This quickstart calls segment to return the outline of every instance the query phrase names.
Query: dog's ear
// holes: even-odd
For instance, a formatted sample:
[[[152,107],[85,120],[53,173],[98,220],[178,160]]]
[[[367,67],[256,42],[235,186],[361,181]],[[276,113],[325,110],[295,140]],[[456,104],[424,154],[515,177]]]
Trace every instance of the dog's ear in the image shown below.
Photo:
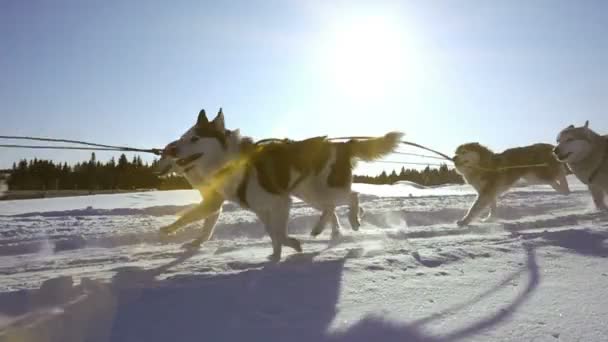
[[[223,132],[224,130],[225,132],[225,124],[224,115],[222,109],[223,108],[220,108],[216,116],[211,123],[213,124],[216,129]]]
[[[572,123],[571,125],[567,127],[567,129],[571,129],[575,128],[575,127]]]
[[[584,128],[588,129],[589,127],[589,120],[586,120],[584,127]]]
[[[200,111],[197,119],[197,124],[198,126],[209,123],[208,118],[207,119],[206,113],[204,109],[200,109],[202,110]]]

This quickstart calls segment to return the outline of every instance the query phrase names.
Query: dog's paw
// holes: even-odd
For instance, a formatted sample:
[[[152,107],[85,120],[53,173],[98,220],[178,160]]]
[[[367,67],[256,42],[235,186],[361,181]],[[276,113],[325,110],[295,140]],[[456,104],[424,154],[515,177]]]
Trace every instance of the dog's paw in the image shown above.
[[[492,215],[488,215],[488,216],[480,220],[485,223],[495,222],[497,221],[497,217]]]
[[[321,232],[321,230],[313,229],[314,230],[311,230],[310,235],[312,238],[313,236],[313,238],[318,236]]]
[[[158,240],[161,244],[165,244],[170,243],[175,240],[174,239],[175,235],[173,230],[170,229],[170,226],[165,226],[167,227],[163,227],[158,230],[157,235]]]
[[[202,243],[203,242],[197,239],[190,242],[185,243],[180,247],[184,250],[189,251],[195,251],[200,249]]]
[[[470,221],[469,220],[461,219],[463,220],[458,220],[456,223],[458,227],[468,226],[466,225],[468,225]]]
[[[333,241],[341,239],[343,236],[341,232],[336,230],[331,232],[331,240],[333,240]]]
[[[352,212],[350,212],[348,217],[351,228],[355,231],[358,231],[361,225],[360,221],[360,217],[356,214]]]
[[[166,236],[173,235],[175,232],[175,228],[171,225],[166,225],[168,226],[161,227],[159,230],[159,234],[162,235]]]
[[[275,254],[273,253],[267,257],[267,260],[272,263],[278,263],[280,261],[281,257],[279,254]]]
[[[294,248],[295,251],[299,253],[302,253],[303,250],[301,246],[301,244],[298,240],[298,243]]]
[[[302,252],[301,242],[298,240],[294,238],[289,237],[286,241],[285,245],[289,247],[290,247],[298,252]]]

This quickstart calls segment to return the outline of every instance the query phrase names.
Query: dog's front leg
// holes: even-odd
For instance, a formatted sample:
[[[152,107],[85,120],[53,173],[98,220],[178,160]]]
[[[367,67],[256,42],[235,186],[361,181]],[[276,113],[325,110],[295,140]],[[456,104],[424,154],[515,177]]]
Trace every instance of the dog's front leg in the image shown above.
[[[212,235],[217,222],[220,216],[221,212],[221,206],[218,211],[205,219],[202,230],[201,234],[199,237],[192,241],[183,245],[182,247],[188,249],[198,249],[202,243],[206,242],[210,239]]]
[[[256,213],[264,225],[265,229],[271,240],[273,252],[268,258],[271,262],[277,262],[280,260],[282,249],[282,243],[279,231],[283,229],[281,226],[282,217],[284,217],[283,208],[278,207],[271,211],[266,211],[262,213]]]
[[[287,235],[288,224],[291,201],[289,198],[282,198],[279,202],[272,206],[273,210],[256,213],[265,226],[265,228],[271,239],[273,249],[273,253],[267,258],[273,262],[277,262],[280,260],[283,245],[290,247],[299,252],[303,251],[302,250],[300,241]]]
[[[205,219],[215,214],[219,212],[224,201],[223,197],[216,193],[211,193],[203,196],[203,201],[195,207],[189,210],[177,220],[173,223],[160,229],[160,232],[167,235],[172,234],[179,229],[184,226],[195,221]],[[213,226],[216,224],[213,221]]]
[[[485,187],[478,195],[475,201],[465,216],[461,220],[457,221],[457,226],[463,226],[467,225],[474,219],[489,205],[495,200],[495,190],[491,187]]]
[[[589,185],[589,189],[590,191],[595,205],[598,210],[607,211],[608,209],[606,205],[605,198],[605,194],[604,190],[600,187]]]

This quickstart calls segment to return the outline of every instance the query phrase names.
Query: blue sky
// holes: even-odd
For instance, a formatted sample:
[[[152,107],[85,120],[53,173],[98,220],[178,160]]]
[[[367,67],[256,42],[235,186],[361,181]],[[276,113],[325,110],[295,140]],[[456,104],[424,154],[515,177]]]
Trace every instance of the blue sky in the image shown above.
[[[0,11],[0,135],[31,135],[69,138],[142,147],[161,147],[191,126],[200,107],[213,114],[222,105],[228,125],[256,138],[361,135],[381,134],[391,130],[403,130],[409,139],[451,154],[458,144],[476,140],[498,150],[538,142],[552,142],[560,128],[589,119],[596,130],[608,134],[608,1],[338,1],[163,1],[1,0]],[[0,167],[10,166],[16,159],[39,157],[71,162],[88,158],[87,152],[1,150]],[[364,170],[372,173],[390,165],[377,165]],[[100,152],[98,159],[107,159],[112,155]]]

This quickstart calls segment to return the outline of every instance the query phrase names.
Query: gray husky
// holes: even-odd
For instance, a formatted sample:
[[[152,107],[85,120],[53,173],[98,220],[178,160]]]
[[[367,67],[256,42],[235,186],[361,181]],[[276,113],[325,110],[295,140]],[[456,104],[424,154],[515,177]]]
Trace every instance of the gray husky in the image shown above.
[[[350,205],[349,221],[354,230],[359,228],[359,207],[357,193],[351,190],[353,168],[357,160],[371,161],[395,151],[403,134],[397,132],[389,133],[384,136],[367,140],[352,140],[345,142],[330,142],[323,136],[300,141],[285,140],[258,145],[250,138],[241,136],[238,130],[230,131],[225,126],[221,108],[214,120],[209,121],[203,109],[199,114],[197,123],[177,140],[167,145],[159,164],[162,172],[176,171],[183,174],[192,186],[200,191],[203,201],[196,207],[188,211],[171,225],[161,228],[162,233],[169,234],[194,221],[205,219],[201,236],[191,243],[191,247],[196,247],[210,238],[221,211],[222,205],[226,200],[238,203],[241,207],[251,210],[260,219],[271,239],[273,248],[272,260],[280,259],[282,245],[301,251],[300,241],[287,236],[287,227],[292,195],[299,198],[322,212],[321,218],[311,234],[319,234],[327,224],[331,222],[333,231],[338,229],[338,222],[334,208],[339,205]]]
[[[579,180],[588,186],[593,198],[593,200],[597,208],[604,211],[608,210],[605,199],[605,197],[608,193],[608,137],[599,135],[589,128],[588,120],[583,127],[577,127],[571,125],[560,132],[557,138],[558,144],[554,150],[554,154],[560,162],[566,163]]]
[[[559,193],[566,194],[570,192],[566,177],[566,168],[556,160],[552,153],[554,146],[549,144],[538,144],[508,149],[500,153],[495,153],[488,148],[478,143],[467,143],[458,147],[453,158],[456,170],[468,183],[474,187],[478,194],[477,198],[465,216],[456,223],[460,226],[467,225],[489,206],[490,210],[487,220],[495,218],[497,207],[497,197],[511,188],[518,180],[523,179],[532,184],[548,184]],[[538,167],[539,163],[545,166]]]

